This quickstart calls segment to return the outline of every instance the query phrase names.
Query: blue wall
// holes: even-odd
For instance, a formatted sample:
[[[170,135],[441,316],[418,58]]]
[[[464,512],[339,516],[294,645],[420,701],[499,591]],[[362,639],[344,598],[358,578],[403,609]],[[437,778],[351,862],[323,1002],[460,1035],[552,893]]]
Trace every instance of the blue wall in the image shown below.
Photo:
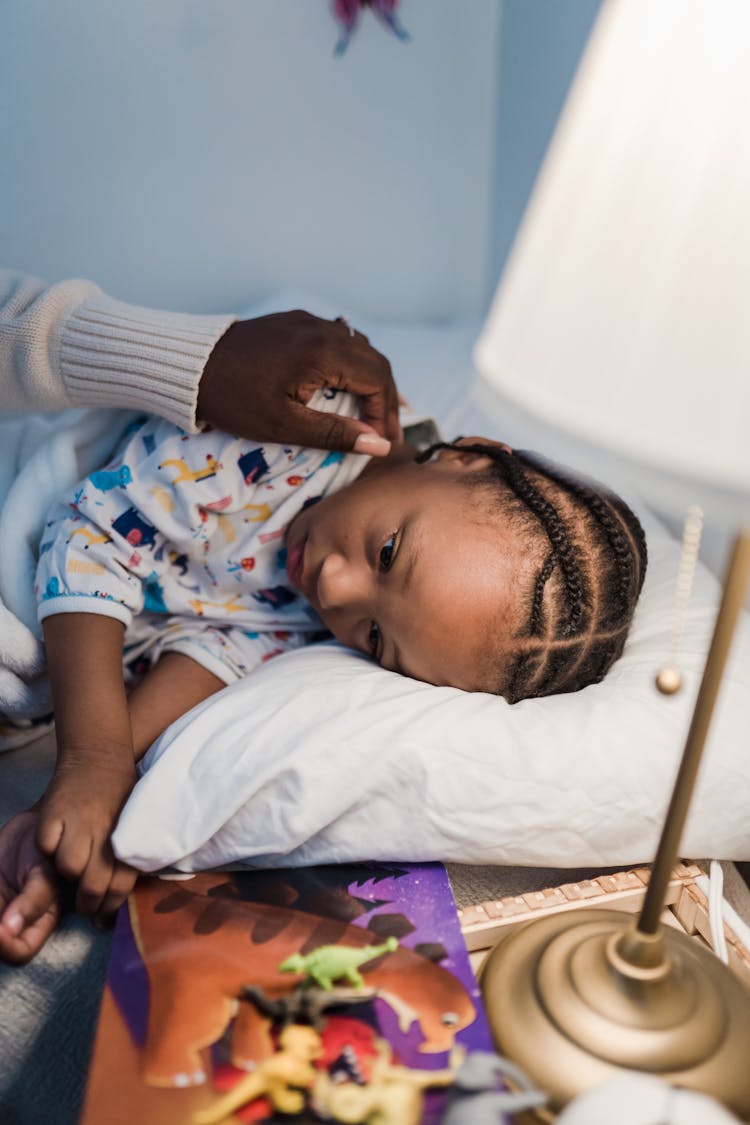
[[[0,7],[0,151],[0,258],[51,279],[76,273],[92,277],[122,298],[193,310],[212,311],[239,305],[284,285],[301,287],[371,314],[405,318],[435,318],[480,307],[485,295],[494,121],[493,93],[499,19],[498,0],[406,0],[402,14],[413,40],[401,44],[367,11],[345,57],[333,58],[337,32],[327,0],[5,0]]]
[[[50,278],[87,275],[123,299],[200,312],[235,308],[284,287],[303,289],[373,317],[434,320],[457,315],[481,315],[486,307],[599,0],[404,0],[401,13],[412,37],[407,45],[385,32],[369,11],[343,59],[331,55],[337,32],[326,0],[3,0],[0,17],[0,261]]]
[[[499,277],[567,92],[602,0],[503,0],[499,64],[496,95],[497,125],[494,165],[491,269],[491,283]]]

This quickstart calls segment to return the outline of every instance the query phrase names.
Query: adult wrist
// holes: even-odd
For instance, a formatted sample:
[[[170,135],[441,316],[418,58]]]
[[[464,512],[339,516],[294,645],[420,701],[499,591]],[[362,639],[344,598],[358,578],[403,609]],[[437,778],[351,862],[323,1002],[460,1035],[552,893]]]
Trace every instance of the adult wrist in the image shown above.
[[[66,390],[74,406],[127,408],[158,414],[190,432],[195,430],[199,384],[207,361],[217,342],[237,317],[228,314],[209,316],[167,312],[139,307],[115,300],[100,292],[88,297],[70,311],[64,323],[59,342],[59,367]]]

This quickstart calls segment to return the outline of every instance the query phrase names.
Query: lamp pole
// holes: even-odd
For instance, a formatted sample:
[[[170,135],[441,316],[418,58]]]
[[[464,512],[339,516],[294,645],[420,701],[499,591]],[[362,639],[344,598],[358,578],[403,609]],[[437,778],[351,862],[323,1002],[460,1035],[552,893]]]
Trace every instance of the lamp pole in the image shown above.
[[[723,587],[721,602],[682,758],[659,843],[646,895],[637,926],[639,932],[651,935],[657,932],[665,898],[668,880],[676,862],[679,846],[697,775],[711,718],[718,695],[734,632],[750,581],[750,529],[743,529],[735,538]]]

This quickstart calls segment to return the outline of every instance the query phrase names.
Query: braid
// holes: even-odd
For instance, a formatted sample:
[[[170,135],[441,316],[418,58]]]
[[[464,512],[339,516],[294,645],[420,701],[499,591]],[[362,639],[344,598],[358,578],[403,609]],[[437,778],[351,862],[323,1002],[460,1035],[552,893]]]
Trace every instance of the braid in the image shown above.
[[[550,542],[555,559],[561,567],[568,609],[568,620],[563,626],[563,636],[576,633],[582,621],[586,597],[586,593],[578,557],[562,520],[554,507],[533,484],[523,469],[523,462],[512,453],[499,449],[497,459],[502,467],[505,479],[518,499],[522,501],[542,525]]]
[[[543,603],[543,599],[545,588],[554,568],[556,560],[553,551],[548,557],[536,581],[535,586],[529,628],[530,635],[537,635],[541,630],[541,622]]]
[[[501,483],[535,523],[543,529],[551,549],[538,573],[530,597],[528,627],[518,636],[512,669],[501,676],[501,692],[511,703],[526,698],[576,690],[601,680],[622,652],[634,608],[643,583],[647,560],[646,540],[639,520],[623,500],[611,492],[567,474],[563,470],[526,451],[511,451],[506,447],[480,442],[472,443],[439,443],[421,453],[416,460],[424,462],[442,447],[489,457],[493,464],[486,474],[473,478],[477,484]],[[559,578],[547,600],[552,613],[545,614],[546,589],[557,566]],[[565,502],[561,508],[553,502],[556,495]],[[500,658],[507,663],[507,647]]]
[[[626,612],[632,601],[634,589],[639,593],[645,576],[645,564],[647,553],[645,537],[640,523],[633,517],[630,511],[619,498],[611,494],[606,498],[586,482],[569,476],[555,466],[543,462],[529,453],[520,451],[515,454],[524,463],[544,473],[547,477],[560,485],[571,495],[581,500],[603,530],[616,562],[618,574],[618,585],[617,594],[620,612]],[[623,529],[623,524],[635,540],[638,556],[638,566],[629,540]]]
[[[538,663],[541,646],[532,649],[522,650],[518,655],[507,686],[502,693],[510,704],[514,703],[528,697],[528,692],[524,690],[525,685],[534,678],[533,672]]]

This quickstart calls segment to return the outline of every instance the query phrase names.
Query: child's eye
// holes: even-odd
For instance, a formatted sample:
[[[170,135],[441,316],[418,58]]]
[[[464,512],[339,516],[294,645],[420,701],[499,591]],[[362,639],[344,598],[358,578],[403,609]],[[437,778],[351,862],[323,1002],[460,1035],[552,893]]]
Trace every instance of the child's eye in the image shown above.
[[[388,571],[392,564],[395,547],[396,537],[395,531],[382,546],[379,553],[379,566],[382,571]]]
[[[370,625],[368,636],[368,645],[371,656],[373,656],[377,660],[380,643],[380,629],[376,622],[372,621]]]

